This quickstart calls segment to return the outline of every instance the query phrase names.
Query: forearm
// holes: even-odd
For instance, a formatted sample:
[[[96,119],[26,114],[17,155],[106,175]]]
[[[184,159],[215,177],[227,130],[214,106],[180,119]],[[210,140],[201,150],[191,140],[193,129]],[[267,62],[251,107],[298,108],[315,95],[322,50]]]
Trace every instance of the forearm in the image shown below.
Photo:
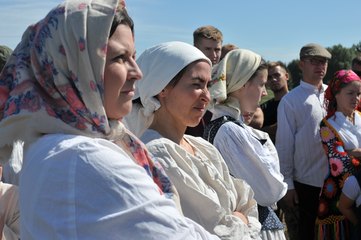
[[[355,213],[354,212],[353,208],[341,208],[339,209],[342,214],[348,219],[349,219],[351,223],[352,221],[352,224],[356,225],[358,222],[358,220]]]
[[[351,157],[351,156],[360,160],[361,160],[361,148],[355,148],[357,149],[347,150],[346,151],[350,157]]]

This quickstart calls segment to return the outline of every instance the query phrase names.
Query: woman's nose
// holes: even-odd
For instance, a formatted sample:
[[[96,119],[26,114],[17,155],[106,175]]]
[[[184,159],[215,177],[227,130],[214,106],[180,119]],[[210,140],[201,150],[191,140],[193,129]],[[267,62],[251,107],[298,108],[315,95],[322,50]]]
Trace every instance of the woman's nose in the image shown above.
[[[138,65],[134,59],[130,65],[129,64],[129,69],[128,74],[130,75],[130,79],[135,80],[139,80],[143,78],[143,75]]]

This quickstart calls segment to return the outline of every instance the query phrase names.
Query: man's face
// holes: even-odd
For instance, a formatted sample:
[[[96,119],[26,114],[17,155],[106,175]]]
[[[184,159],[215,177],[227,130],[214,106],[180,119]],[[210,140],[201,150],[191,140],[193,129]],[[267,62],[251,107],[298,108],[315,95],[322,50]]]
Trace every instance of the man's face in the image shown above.
[[[267,85],[273,92],[277,92],[283,89],[287,88],[287,82],[289,78],[289,76],[287,72],[280,66],[276,66],[268,69],[268,72]]]
[[[217,42],[216,40],[204,38],[201,38],[198,43],[195,44],[195,48],[196,47],[200,50],[211,60],[213,66],[219,62],[221,54],[222,42]]]
[[[302,71],[303,75],[303,80],[311,84],[316,84],[322,81],[326,74],[328,65],[328,61],[326,58],[322,57],[314,56],[316,57],[309,57],[301,59],[300,63],[300,67]]]

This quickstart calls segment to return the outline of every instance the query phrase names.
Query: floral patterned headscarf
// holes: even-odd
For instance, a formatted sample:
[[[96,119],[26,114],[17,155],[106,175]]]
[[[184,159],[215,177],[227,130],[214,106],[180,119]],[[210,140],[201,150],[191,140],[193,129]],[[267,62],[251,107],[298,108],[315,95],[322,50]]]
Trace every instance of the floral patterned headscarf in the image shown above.
[[[108,120],[103,105],[103,77],[107,45],[110,29],[119,0],[76,0],[74,1],[67,1],[54,8],[44,19],[33,25],[29,26],[5,67],[0,77],[0,109],[3,115],[0,124],[1,133],[0,150],[4,152],[15,140],[21,140],[27,143],[31,143],[44,134],[51,133],[64,133],[103,137],[108,138],[112,132],[111,124]],[[1,157],[8,156],[2,152]]]
[[[104,138],[110,140],[125,150],[134,161],[143,167],[159,187],[160,191],[171,196],[173,191],[172,185],[159,164],[151,160],[143,143],[125,128],[120,121],[108,120],[103,104],[104,80],[104,71],[108,39],[115,12],[122,11],[125,5],[125,1],[111,0],[68,0],[56,7],[42,20],[27,29],[0,76],[0,134],[0,160],[5,163],[10,157],[13,142],[20,140],[25,143],[25,148],[44,134],[59,133],[81,135]]]
[[[335,73],[333,77],[328,84],[328,87],[325,92],[325,104],[327,108],[327,114],[326,118],[333,116],[336,111],[337,105],[335,96],[339,93],[342,88],[343,88],[349,83],[353,81],[361,81],[360,77],[355,73],[351,70],[340,70]]]

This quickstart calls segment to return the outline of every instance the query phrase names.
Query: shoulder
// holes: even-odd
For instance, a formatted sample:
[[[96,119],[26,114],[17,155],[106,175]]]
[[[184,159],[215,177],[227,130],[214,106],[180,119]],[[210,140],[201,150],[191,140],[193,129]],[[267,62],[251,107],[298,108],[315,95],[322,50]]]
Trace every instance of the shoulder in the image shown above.
[[[91,168],[100,168],[118,165],[127,165],[134,162],[123,149],[112,142],[108,140],[100,138],[94,138],[83,136],[60,134],[50,134],[41,138],[29,147],[25,155],[25,160],[29,162],[26,166],[32,164],[41,166],[43,168],[57,168],[61,167],[66,168],[70,168],[75,167],[80,170],[82,166],[87,166]],[[67,162],[63,160],[67,158]]]
[[[299,95],[303,90],[303,89],[300,85],[296,87],[289,91],[286,95],[282,97],[281,102],[284,101],[288,101],[292,100],[297,97],[299,97]]]
[[[196,137],[191,135],[184,135],[185,138],[190,142],[197,147],[211,148],[215,148],[214,147],[211,143],[204,139],[200,137]]]
[[[242,126],[234,122],[230,121],[225,123],[220,127],[219,131],[221,132],[228,133],[239,132],[243,132],[247,130],[245,129],[249,127],[247,126]]]

